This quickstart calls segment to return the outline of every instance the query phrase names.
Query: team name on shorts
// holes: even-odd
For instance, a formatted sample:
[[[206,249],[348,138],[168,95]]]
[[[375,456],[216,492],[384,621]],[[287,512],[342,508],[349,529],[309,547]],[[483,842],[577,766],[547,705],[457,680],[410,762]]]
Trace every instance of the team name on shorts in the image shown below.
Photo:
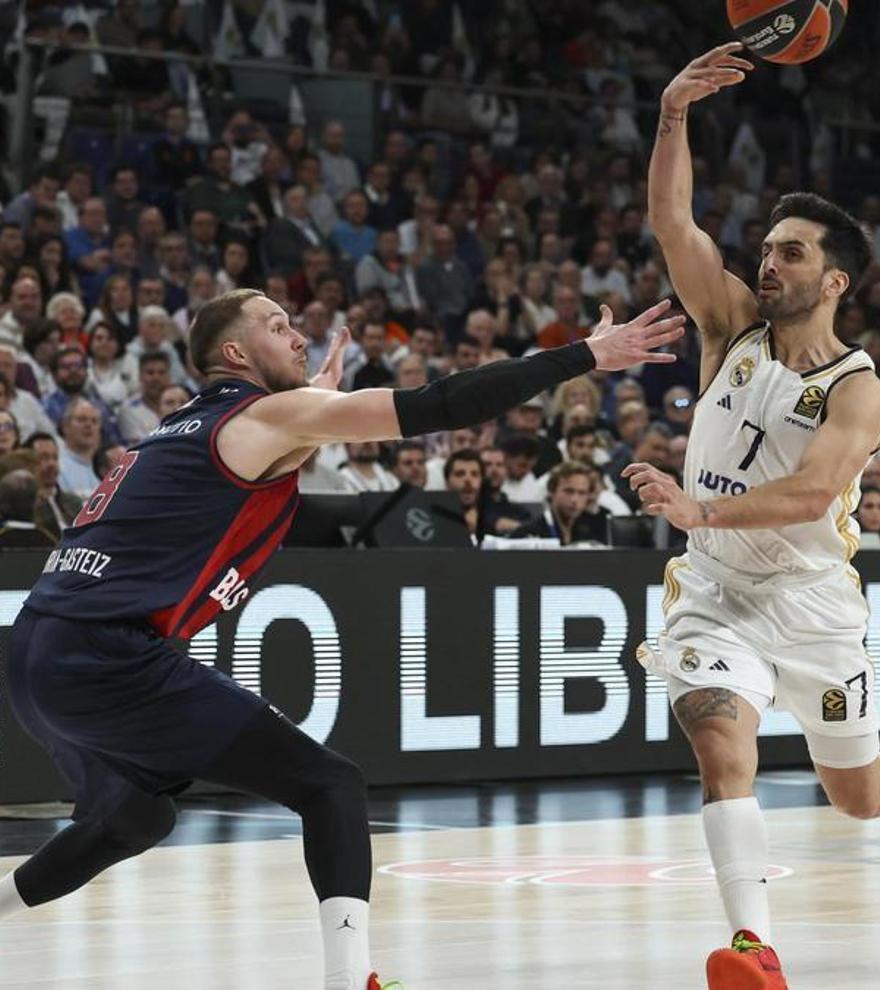
[[[72,571],[96,578],[101,578],[106,567],[112,560],[111,556],[100,551],[78,547],[58,549],[52,551],[43,569],[43,573],[67,572]]]

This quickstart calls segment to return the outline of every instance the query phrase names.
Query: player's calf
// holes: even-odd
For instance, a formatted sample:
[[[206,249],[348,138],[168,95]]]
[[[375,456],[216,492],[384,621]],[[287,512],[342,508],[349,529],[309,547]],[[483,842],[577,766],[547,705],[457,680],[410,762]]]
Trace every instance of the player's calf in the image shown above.
[[[846,768],[825,766],[817,762],[815,768],[828,798],[835,809],[847,816],[862,820],[868,820],[880,817],[880,759],[876,759],[864,766]]]

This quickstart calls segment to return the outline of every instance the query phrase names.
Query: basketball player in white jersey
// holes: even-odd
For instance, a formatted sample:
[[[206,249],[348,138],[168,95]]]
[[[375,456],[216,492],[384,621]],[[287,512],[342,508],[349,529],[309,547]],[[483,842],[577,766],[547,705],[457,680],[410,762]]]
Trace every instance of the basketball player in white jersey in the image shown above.
[[[859,501],[859,476],[880,440],[880,384],[868,355],[837,340],[833,330],[836,308],[855,288],[870,260],[870,249],[855,219],[811,193],[785,195],[775,207],[763,246],[757,295],[724,268],[719,250],[692,217],[692,163],[686,136],[689,105],[743,79],[752,65],[735,54],[741,45],[726,44],[691,62],[666,88],[649,173],[650,219],[679,298],[702,332],[701,393],[689,442],[682,490],[669,476],[644,463],[624,469],[647,511],[690,533],[686,554],[670,561],[666,572],[665,627],[656,649],[645,646],[638,652],[645,667],[667,678],[673,709],[697,756],[704,794],[703,825],[733,938],[732,948],[713,952],[707,964],[710,990],[781,990],[787,985],[771,941],[766,875],[769,850],[762,815],[752,789],[757,767],[756,737],[762,714],[770,705],[791,712],[802,727],[816,771],[833,806],[862,820],[880,815],[880,765],[872,665],[864,650],[867,610],[857,574],[849,562],[858,546],[859,528],[850,514]]]

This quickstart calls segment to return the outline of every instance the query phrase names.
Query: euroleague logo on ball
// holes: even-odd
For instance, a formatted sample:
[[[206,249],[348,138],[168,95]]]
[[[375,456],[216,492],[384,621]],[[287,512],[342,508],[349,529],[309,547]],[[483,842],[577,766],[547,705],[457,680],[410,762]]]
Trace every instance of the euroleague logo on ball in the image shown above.
[[[774,29],[780,34],[789,34],[795,30],[796,24],[794,18],[787,14],[780,14],[775,19],[773,23]]]

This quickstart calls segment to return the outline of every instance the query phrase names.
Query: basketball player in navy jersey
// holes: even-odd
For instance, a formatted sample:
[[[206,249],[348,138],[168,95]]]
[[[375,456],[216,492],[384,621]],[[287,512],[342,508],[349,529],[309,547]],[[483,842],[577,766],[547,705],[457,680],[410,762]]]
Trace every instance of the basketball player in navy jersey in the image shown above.
[[[880,765],[873,664],[863,648],[868,610],[850,559],[859,546],[858,526],[851,514],[858,502],[860,475],[880,441],[880,385],[871,358],[859,347],[847,347],[833,333],[836,310],[868,269],[871,250],[857,222],[837,206],[811,193],[787,194],[774,208],[763,244],[757,295],[724,268],[718,248],[692,217],[692,164],[686,135],[689,104],[742,81],[751,67],[732,42],[693,60],[665,89],[649,175],[650,218],[679,298],[702,331],[701,394],[689,439],[683,488],[648,464],[634,464],[624,470],[648,511],[689,532],[687,554],[670,561],[666,572],[665,629],[655,649],[644,644],[639,656],[648,668],[666,678],[674,711],[696,754],[704,791],[703,827],[733,938],[732,946],[712,953],[707,964],[710,990],[785,990],[786,981],[771,942],[767,885],[768,847],[763,818],[752,788],[758,764],[757,735],[762,716],[770,706],[791,712],[803,730],[814,767],[832,805],[857,819],[880,817]]]
[[[665,301],[622,327],[612,327],[608,308],[589,340],[522,359],[497,362],[414,390],[369,389],[346,395],[333,390],[341,377],[347,330],[335,341],[318,381],[306,381],[306,340],[279,306],[255,290],[237,290],[215,299],[199,312],[189,332],[192,361],[209,381],[205,389],[130,450],[90,497],[48,562],[12,629],[6,663],[9,695],[20,722],[45,747],[76,790],[74,822],[0,883],[0,917],[68,894],[116,862],[143,852],[167,836],[176,821],[173,798],[196,777],[263,796],[301,814],[306,864],[319,901],[325,953],[325,990],[382,990],[370,965],[367,931],[371,860],[364,781],[355,764],[313,741],[262,699],[216,670],[194,661],[171,646],[167,638],[187,638],[246,598],[256,574],[284,537],[297,507],[297,468],[321,443],[394,439],[488,421],[549,387],[593,369],[617,370],[643,362],[670,362],[674,356],[654,351],[682,336],[683,317],[669,317]]]

